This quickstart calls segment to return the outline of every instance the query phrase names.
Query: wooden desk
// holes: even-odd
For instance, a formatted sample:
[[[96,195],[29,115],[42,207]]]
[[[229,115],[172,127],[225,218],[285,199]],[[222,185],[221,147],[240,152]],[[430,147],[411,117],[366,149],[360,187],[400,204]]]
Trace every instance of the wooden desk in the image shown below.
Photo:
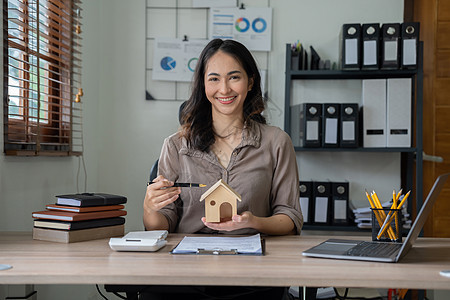
[[[323,286],[346,287],[437,289],[450,290],[450,279],[439,275],[439,270],[450,269],[450,239],[421,238],[407,256],[398,263],[379,263],[308,258],[301,255],[302,251],[328,238],[324,236],[299,236],[267,237],[266,242],[266,256],[258,256],[173,255],[167,252],[179,242],[183,235],[168,235],[168,245],[157,252],[150,253],[134,252],[115,252],[110,250],[107,239],[69,244],[63,244],[32,240],[30,234],[8,233],[0,233],[0,264],[10,264],[14,268],[0,272],[0,284],[137,284],[188,285],[236,285],[259,286]]]

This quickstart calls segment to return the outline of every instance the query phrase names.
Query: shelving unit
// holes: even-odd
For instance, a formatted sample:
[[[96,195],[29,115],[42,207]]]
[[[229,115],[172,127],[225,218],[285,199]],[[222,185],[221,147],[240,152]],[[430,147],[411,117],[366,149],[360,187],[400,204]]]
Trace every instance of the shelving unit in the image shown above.
[[[291,136],[291,107],[292,103],[291,94],[292,80],[351,80],[374,79],[401,78],[411,78],[413,87],[412,91],[413,95],[412,100],[412,136],[414,136],[413,146],[408,148],[365,148],[361,147],[355,148],[310,148],[294,147],[297,152],[359,152],[368,153],[372,152],[397,153],[401,153],[401,188],[405,191],[410,190],[414,192],[410,200],[415,198],[417,211],[421,208],[423,200],[423,146],[422,129],[423,115],[422,117],[423,105],[423,42],[419,42],[418,64],[417,69],[411,70],[359,70],[355,71],[333,70],[291,70],[291,45],[287,44],[286,49],[285,96],[285,108],[284,127],[286,132]],[[347,228],[317,225],[309,225],[304,227],[307,229],[347,230]],[[408,201],[408,211],[412,213],[412,201]],[[415,171],[415,188],[413,178],[414,169]]]

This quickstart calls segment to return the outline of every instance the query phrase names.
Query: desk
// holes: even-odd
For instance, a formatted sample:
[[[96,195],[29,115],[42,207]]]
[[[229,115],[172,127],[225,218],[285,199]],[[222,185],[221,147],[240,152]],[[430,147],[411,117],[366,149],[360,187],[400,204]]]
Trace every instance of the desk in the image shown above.
[[[289,286],[324,286],[347,287],[435,289],[450,290],[450,279],[439,275],[439,270],[450,269],[450,239],[426,238],[419,238],[416,245],[400,263],[380,263],[310,258],[301,256],[302,251],[328,238],[327,236],[283,236],[266,238],[266,256],[174,255],[168,253],[181,239],[185,235],[171,234],[168,238],[168,245],[157,252],[150,253],[136,252],[115,252],[110,250],[107,239],[67,244],[63,244],[32,240],[30,233],[0,233],[0,264],[10,264],[14,268],[0,272],[0,284],[119,284],[202,285]],[[359,239],[357,237],[345,236],[345,238]]]

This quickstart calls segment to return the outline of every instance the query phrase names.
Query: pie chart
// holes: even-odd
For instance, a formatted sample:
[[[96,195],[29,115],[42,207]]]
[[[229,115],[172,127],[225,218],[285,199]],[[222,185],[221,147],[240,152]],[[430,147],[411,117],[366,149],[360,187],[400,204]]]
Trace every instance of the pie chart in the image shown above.
[[[167,56],[163,58],[162,58],[160,62],[161,68],[164,70],[169,71],[175,68],[176,66],[176,61],[171,57]]]
[[[241,18],[243,17],[239,18],[238,18],[235,23],[235,29],[239,32],[245,32],[249,29],[250,25],[249,21],[245,18]]]

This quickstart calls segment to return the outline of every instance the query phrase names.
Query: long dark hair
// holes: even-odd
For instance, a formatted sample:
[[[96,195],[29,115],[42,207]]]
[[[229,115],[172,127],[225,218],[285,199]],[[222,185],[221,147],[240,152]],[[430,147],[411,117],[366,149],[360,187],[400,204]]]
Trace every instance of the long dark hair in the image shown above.
[[[246,124],[250,119],[266,125],[266,118],[261,114],[265,108],[265,103],[262,95],[261,86],[261,77],[255,61],[249,50],[239,42],[232,40],[213,39],[209,42],[200,55],[194,74],[192,88],[192,93],[182,112],[182,126],[181,135],[187,139],[188,143],[192,148],[203,151],[207,151],[214,142],[215,138],[212,126],[212,107],[205,94],[205,87],[204,76],[208,61],[214,54],[220,51],[230,55],[240,62],[250,80],[253,80],[252,88],[248,93],[244,103],[243,119]]]

